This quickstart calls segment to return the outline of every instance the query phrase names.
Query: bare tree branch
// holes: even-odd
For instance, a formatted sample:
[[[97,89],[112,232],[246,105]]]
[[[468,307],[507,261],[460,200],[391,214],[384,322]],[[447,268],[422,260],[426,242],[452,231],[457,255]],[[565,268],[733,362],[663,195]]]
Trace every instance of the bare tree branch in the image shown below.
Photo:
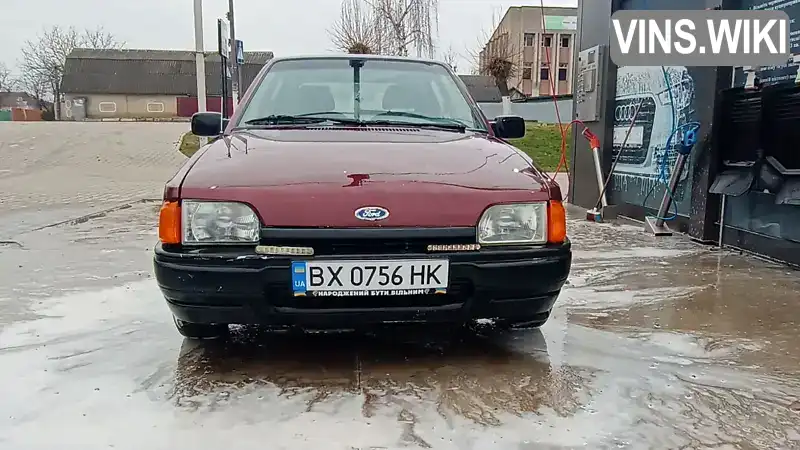
[[[473,73],[492,76],[502,95],[507,96],[510,91],[509,80],[517,75],[522,63],[522,51],[518,43],[512,41],[510,32],[499,27],[500,22],[499,15],[495,13],[491,32],[481,31],[476,48],[469,53],[474,64]]]
[[[22,74],[25,80],[24,84],[30,88],[41,89],[41,79],[47,79],[49,86],[40,93],[41,95],[52,93],[59,82],[65,61],[68,54],[77,48],[105,49],[110,48],[122,48],[124,43],[116,39],[113,34],[104,31],[102,27],[91,30],[80,32],[74,27],[64,28],[55,26],[45,29],[33,39],[25,41],[23,45],[21,66]]]
[[[454,49],[451,44],[446,51],[442,55],[441,60],[445,63],[451,67],[454,72],[457,72],[457,66],[459,55]]]
[[[82,46],[94,49],[123,49],[126,42],[118,41],[115,36],[110,33],[107,33],[101,25],[93,30],[85,30],[82,36]]]
[[[390,53],[399,56],[409,56],[409,48],[414,50],[417,56],[423,56],[434,57],[436,48],[435,43],[438,36],[438,0],[369,0],[377,15],[380,29],[387,33]]]
[[[16,88],[17,82],[13,77],[12,72],[7,67],[4,63],[0,62],[0,92],[10,92]]]
[[[365,54],[374,53],[380,53],[382,49],[381,42],[382,33],[378,29],[378,19],[372,8],[361,0],[342,0],[340,16],[329,31],[330,38],[337,49],[345,52]]]
[[[38,100],[41,101],[50,89],[51,80],[47,74],[41,74],[31,71],[23,72],[23,73],[19,81],[19,88],[34,97]]]

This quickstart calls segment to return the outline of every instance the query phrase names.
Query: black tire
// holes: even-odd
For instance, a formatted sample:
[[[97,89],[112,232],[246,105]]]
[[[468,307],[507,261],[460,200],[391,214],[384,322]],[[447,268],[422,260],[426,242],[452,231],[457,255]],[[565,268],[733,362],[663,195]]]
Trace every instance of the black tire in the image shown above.
[[[187,322],[181,320],[173,317],[176,328],[181,335],[189,339],[217,339],[227,336],[229,329],[227,324],[199,324]]]

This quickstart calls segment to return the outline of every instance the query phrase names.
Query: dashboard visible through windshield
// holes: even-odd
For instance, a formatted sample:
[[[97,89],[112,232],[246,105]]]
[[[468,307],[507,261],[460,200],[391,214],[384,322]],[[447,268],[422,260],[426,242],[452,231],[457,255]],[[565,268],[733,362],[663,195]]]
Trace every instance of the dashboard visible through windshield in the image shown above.
[[[297,123],[319,122],[326,119],[346,123],[387,123],[446,126],[486,132],[485,122],[464,95],[450,72],[441,65],[417,61],[335,58],[317,58],[277,61],[272,65],[247,104],[237,125],[290,122]]]

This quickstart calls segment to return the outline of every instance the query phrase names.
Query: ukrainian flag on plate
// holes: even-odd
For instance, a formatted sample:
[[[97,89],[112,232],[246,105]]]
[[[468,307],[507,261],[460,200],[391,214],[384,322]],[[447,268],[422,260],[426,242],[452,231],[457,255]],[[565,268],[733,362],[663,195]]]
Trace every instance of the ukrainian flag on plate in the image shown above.
[[[307,272],[306,262],[298,261],[292,262],[291,273],[292,271],[292,284],[293,292],[294,296],[306,296],[306,270]]]

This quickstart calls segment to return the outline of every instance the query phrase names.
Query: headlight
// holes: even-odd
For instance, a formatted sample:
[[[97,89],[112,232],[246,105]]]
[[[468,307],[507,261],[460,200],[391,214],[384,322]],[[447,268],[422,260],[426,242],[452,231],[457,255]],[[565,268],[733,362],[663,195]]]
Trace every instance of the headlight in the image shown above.
[[[260,222],[252,209],[245,204],[234,202],[197,201],[186,200],[182,201],[182,210],[183,244],[225,244],[258,243],[260,235]]]
[[[535,203],[500,205],[496,205],[489,208],[483,213],[478,225],[478,242],[485,245],[498,244],[544,244],[547,240],[547,202]]]

